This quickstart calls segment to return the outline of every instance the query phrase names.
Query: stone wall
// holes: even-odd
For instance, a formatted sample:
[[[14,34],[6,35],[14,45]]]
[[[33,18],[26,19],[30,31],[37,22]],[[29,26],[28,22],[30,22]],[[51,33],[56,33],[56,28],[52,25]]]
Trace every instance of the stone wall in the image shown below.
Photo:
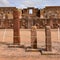
[[[8,43],[13,43],[13,30],[12,29],[7,29],[5,30],[5,29],[0,29],[0,42],[8,42]],[[31,45],[31,30],[30,29],[20,29],[20,41],[21,43],[20,44],[24,44],[24,45]],[[45,30],[44,29],[39,29],[37,30],[37,44],[39,47],[41,44],[42,46],[45,45]],[[57,29],[53,29],[51,30],[51,39],[52,39],[52,42],[60,42],[60,37],[58,41],[58,32]],[[3,38],[5,38],[3,39]],[[5,34],[5,35],[4,34]],[[4,37],[3,37],[4,36]]]

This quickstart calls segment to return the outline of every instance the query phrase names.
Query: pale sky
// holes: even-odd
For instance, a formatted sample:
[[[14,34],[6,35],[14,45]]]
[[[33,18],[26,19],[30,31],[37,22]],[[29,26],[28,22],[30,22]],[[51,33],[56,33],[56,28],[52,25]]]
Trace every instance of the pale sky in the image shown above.
[[[60,0],[0,0],[0,7],[11,7],[24,8],[30,7],[43,8],[46,6],[60,6]]]

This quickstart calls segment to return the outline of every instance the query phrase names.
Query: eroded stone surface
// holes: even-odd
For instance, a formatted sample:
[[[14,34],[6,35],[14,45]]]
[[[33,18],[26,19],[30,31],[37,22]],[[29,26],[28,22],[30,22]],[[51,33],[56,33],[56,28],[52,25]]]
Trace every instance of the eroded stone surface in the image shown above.
[[[14,8],[13,12],[14,20],[13,24],[14,22],[13,29],[14,34],[13,39],[13,43],[16,44],[20,44],[20,37],[19,30],[20,26],[19,19],[19,13],[16,8],[15,10]]]
[[[46,40],[45,39],[46,47],[46,51],[51,51],[52,50],[51,39],[51,30],[50,26],[46,26],[45,28],[45,32]]]
[[[32,26],[31,33],[31,47],[33,48],[37,48],[37,37],[36,26]]]

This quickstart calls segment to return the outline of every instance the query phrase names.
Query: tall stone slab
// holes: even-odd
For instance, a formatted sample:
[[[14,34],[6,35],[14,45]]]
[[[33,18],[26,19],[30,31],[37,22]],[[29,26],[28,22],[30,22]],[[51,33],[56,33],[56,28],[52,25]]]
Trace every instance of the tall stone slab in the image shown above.
[[[52,29],[53,27],[53,19],[50,19],[50,25]]]
[[[4,22],[5,26],[3,27],[8,28],[9,23],[8,20],[8,14],[5,14],[5,21]]]
[[[46,47],[46,51],[52,51],[51,39],[51,30],[50,26],[46,26],[45,29],[45,34],[46,40],[45,41]]]
[[[35,49],[37,48],[37,35],[36,26],[32,26],[31,33],[31,47]]]
[[[13,44],[20,45],[20,35],[19,31],[20,27],[19,18],[19,13],[17,9],[14,9],[13,12],[13,16],[14,20],[13,25]]]
[[[28,29],[32,29],[31,28],[33,25],[33,21],[32,17],[29,17],[28,20]]]

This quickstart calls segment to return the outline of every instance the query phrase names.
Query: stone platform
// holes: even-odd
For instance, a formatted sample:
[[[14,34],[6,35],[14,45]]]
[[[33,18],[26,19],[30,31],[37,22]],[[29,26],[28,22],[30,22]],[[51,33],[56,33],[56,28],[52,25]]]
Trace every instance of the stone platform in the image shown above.
[[[24,45],[16,45],[10,44],[12,45],[8,45],[9,48],[24,48]]]
[[[43,55],[60,55],[60,53],[58,53],[54,48],[52,51],[48,51],[42,50],[41,53]]]
[[[31,47],[26,47],[25,50],[27,52],[40,52],[42,50],[37,48],[35,49]]]

